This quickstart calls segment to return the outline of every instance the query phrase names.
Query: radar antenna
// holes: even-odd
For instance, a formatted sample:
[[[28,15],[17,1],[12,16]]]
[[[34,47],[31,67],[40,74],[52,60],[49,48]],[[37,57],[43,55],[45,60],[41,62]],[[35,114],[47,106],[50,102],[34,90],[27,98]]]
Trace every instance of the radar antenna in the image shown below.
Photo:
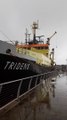
[[[45,36],[43,35],[39,35],[41,36],[37,36],[35,37],[39,38],[39,42],[43,42],[44,44],[44,41],[40,39]]]

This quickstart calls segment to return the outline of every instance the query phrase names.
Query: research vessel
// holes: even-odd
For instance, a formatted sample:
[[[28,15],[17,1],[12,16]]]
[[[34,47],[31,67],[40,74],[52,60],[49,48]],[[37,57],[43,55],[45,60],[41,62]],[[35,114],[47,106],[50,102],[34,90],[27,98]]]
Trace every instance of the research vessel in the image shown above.
[[[51,54],[49,50],[50,40],[56,33],[56,32],[49,38],[47,40],[45,44],[43,40],[41,40],[41,37],[43,37],[43,35],[39,36],[36,35],[36,29],[38,29],[38,24],[37,22],[33,22],[32,26],[33,34],[33,38],[34,39],[30,40],[30,34],[27,34],[27,31],[25,35],[26,35],[25,43],[23,44],[18,44],[17,41],[14,45],[10,43],[5,42],[7,41],[1,41],[0,39],[0,76],[1,80],[0,78],[0,83],[3,83],[4,82],[18,79],[31,76],[34,75],[40,74],[41,73],[45,73],[53,70],[55,65],[54,58],[54,47],[51,52]]]
[[[49,77],[50,73],[50,71],[52,75],[55,68],[54,53],[54,47],[50,53],[50,40],[56,33],[56,32],[50,37],[47,40],[45,44],[41,38],[44,36],[42,35],[38,36],[36,35],[36,31],[38,28],[38,24],[37,22],[33,22],[32,28],[33,32],[33,38],[31,41],[30,36],[31,35],[27,33],[27,29],[25,35],[26,36],[25,41],[25,43],[21,44],[18,43],[18,41],[15,41],[15,44],[9,43],[5,41],[0,40],[0,107],[2,110],[6,106],[10,104],[16,100],[17,100],[22,96],[29,92],[30,91],[38,85],[40,84],[43,79],[47,79]]]

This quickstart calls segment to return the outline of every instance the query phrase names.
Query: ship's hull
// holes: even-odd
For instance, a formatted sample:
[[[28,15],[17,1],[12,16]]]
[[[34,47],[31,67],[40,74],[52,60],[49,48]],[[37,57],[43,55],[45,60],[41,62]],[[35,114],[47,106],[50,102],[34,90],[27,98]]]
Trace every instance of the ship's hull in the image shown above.
[[[0,83],[1,83],[5,82],[19,79],[31,76],[38,74],[47,72],[52,70],[52,68],[51,67],[47,67],[39,65],[32,61],[27,59],[17,57],[17,56],[8,55],[6,54],[1,54],[0,52]]]
[[[18,56],[14,56],[5,54],[0,54],[0,83],[7,82],[7,81],[16,80],[22,78],[28,77],[34,75],[38,74],[33,70],[33,62],[29,60],[17,57]]]

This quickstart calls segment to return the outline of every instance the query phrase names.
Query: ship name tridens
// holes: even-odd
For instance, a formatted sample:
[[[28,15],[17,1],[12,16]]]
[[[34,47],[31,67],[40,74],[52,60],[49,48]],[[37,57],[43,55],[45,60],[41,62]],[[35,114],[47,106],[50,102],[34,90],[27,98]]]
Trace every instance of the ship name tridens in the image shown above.
[[[30,66],[30,64],[26,63],[22,63],[18,62],[20,63],[15,62],[7,61],[5,66],[4,69],[5,71],[5,69],[12,70],[28,70]]]

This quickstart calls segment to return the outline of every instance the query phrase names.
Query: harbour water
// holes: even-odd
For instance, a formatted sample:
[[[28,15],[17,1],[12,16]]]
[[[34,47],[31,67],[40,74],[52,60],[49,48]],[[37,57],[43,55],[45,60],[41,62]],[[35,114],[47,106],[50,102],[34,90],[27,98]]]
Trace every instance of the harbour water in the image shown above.
[[[67,75],[65,74],[62,74],[58,75],[58,76],[54,78],[48,79],[45,81],[44,79],[43,83],[30,93],[24,100],[19,103],[20,104],[16,106],[12,109],[6,113],[2,116],[1,115],[0,120],[67,120]]]

